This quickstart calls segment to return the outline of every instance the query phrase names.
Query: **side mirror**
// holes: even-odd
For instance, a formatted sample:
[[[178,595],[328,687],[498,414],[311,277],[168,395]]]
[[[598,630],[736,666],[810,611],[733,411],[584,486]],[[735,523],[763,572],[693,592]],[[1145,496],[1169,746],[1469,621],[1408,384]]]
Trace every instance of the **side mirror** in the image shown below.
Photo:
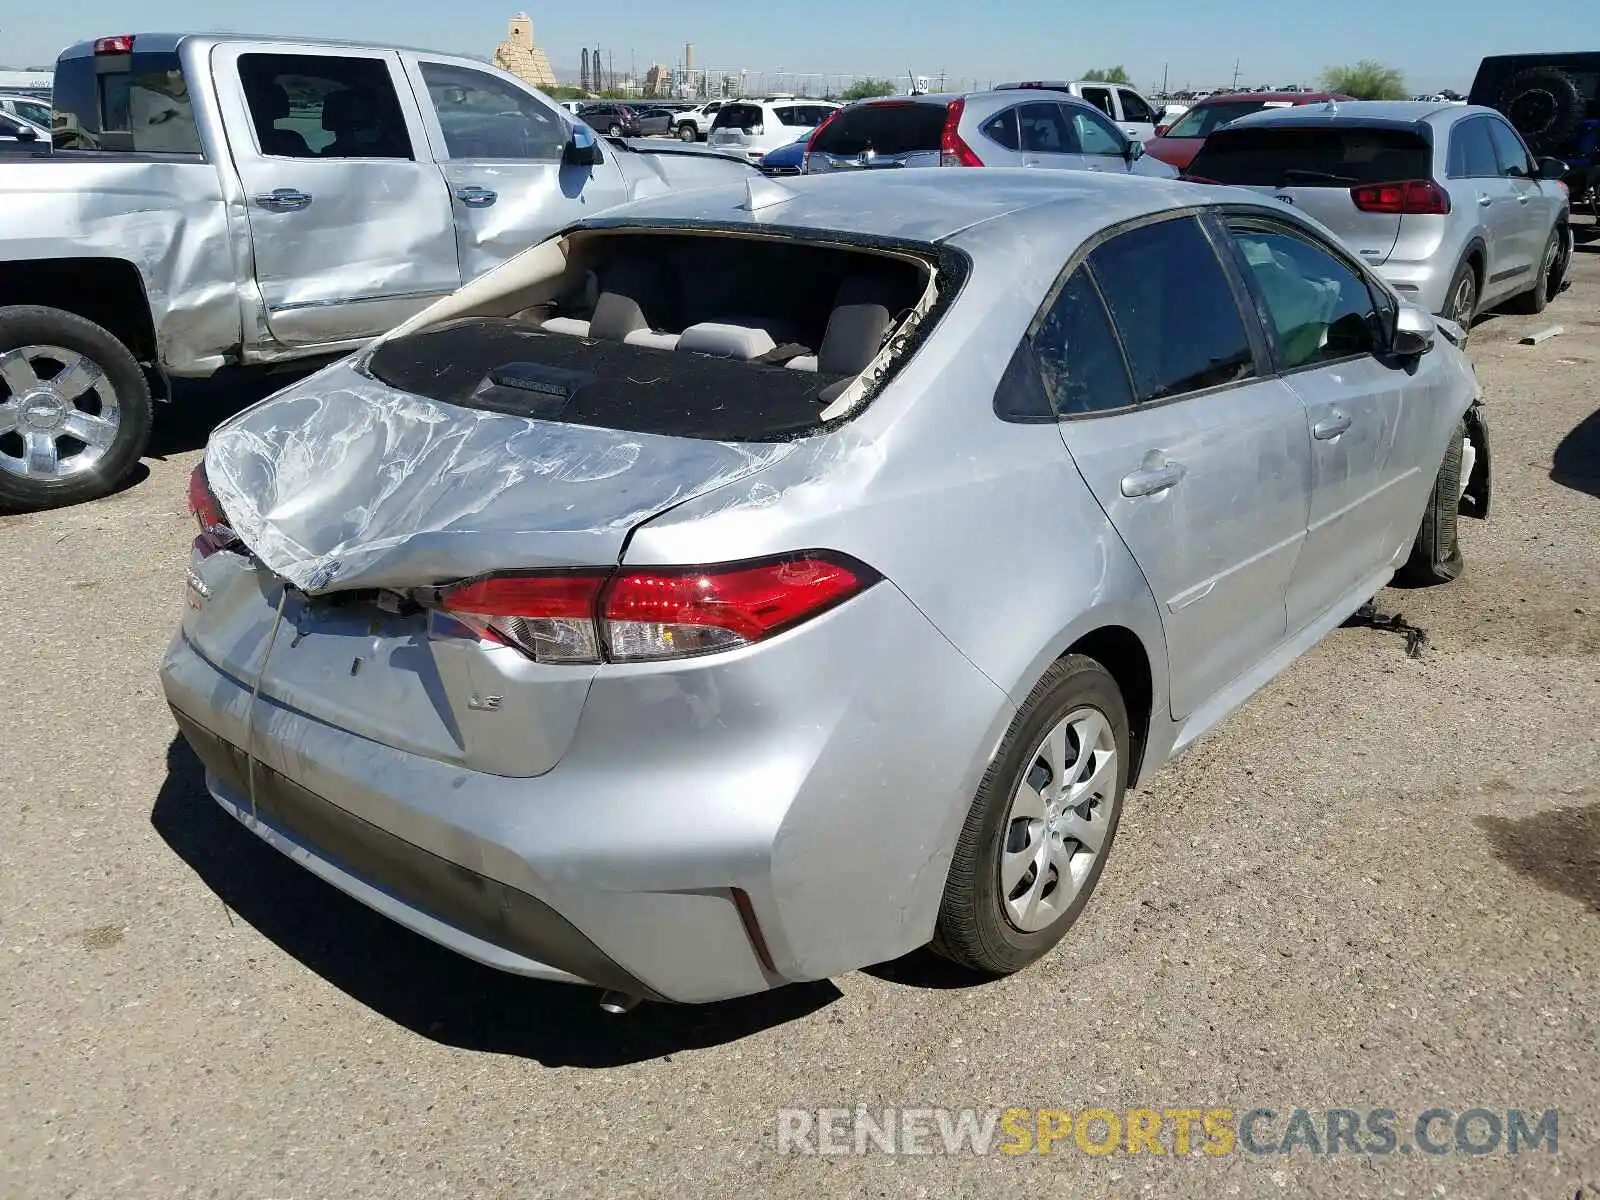
[[[1145,156],[1145,149],[1142,141],[1130,138],[1124,150],[1124,157],[1130,165]]]
[[[19,143],[33,143],[39,141],[38,134],[32,127],[18,124],[15,136]]]
[[[1569,173],[1569,165],[1561,159],[1550,157],[1543,157],[1537,160],[1535,178],[1542,180],[1559,181]]]
[[[1437,326],[1434,316],[1419,305],[1403,302],[1399,308],[1390,347],[1391,352],[1398,357],[1415,358],[1424,355],[1433,348],[1437,334]]]
[[[572,128],[570,138],[563,150],[562,160],[563,166],[595,166],[603,163],[603,156],[596,134],[586,125],[577,125]]]

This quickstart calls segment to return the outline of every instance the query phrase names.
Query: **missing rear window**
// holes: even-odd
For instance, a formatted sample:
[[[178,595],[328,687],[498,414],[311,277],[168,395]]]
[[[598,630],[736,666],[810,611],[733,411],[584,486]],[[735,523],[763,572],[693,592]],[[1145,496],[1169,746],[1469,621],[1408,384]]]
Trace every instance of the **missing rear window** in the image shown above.
[[[1286,187],[1349,187],[1364,184],[1430,177],[1433,150],[1424,136],[1409,129],[1362,127],[1292,127],[1223,128],[1209,137],[1188,168],[1190,174],[1223,184]]]

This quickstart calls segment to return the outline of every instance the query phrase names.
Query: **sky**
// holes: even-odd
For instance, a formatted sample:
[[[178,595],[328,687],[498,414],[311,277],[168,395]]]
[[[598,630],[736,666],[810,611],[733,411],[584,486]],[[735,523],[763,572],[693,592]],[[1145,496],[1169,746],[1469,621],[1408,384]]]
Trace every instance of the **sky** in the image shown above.
[[[908,71],[975,87],[1003,79],[1074,78],[1091,67],[1123,64],[1139,87],[1151,90],[1166,76],[1172,89],[1231,84],[1237,58],[1240,85],[1312,83],[1324,67],[1371,57],[1401,69],[1412,92],[1468,87],[1480,56],[1496,52],[1600,48],[1600,4],[1595,0],[1551,0],[1523,5],[1493,0],[1342,0],[1334,4],[1289,0],[1141,0],[1121,3],[1063,0],[807,0],[801,5],[730,0],[613,0],[602,4],[568,1],[530,6],[535,33],[558,71],[576,70],[583,45],[607,50],[619,76],[634,62],[641,73],[651,62],[678,63],[686,41],[695,43],[695,67],[770,73],[872,74],[903,79]],[[142,31],[230,31],[345,38],[486,55],[503,36],[516,0],[387,0],[382,4],[330,4],[325,0],[76,0],[61,4],[0,6],[0,61],[11,66],[47,66],[63,46],[86,38]]]

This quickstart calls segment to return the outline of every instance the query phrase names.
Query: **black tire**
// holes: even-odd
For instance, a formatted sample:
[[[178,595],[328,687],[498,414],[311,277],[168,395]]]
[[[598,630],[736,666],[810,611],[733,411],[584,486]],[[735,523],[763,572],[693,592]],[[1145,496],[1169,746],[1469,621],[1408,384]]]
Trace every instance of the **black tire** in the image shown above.
[[[1471,260],[1461,262],[1453,276],[1447,292],[1442,315],[1456,322],[1466,333],[1470,333],[1471,324],[1476,315],[1481,296],[1478,274]]]
[[[974,798],[954,854],[931,947],[938,954],[970,970],[990,975],[1012,974],[1038,960],[1060,940],[1087,904],[1112,848],[1127,783],[1130,736],[1125,704],[1114,678],[1095,659],[1070,654],[1053,664],[1022,706]],[[1109,726],[1117,754],[1114,786],[1099,802],[1107,807],[1101,846],[1074,898],[1047,927],[1026,933],[1010,920],[1001,891],[1000,862],[1009,829],[1013,798],[1025,777],[1035,769],[1041,743],[1051,729],[1078,708],[1098,710]]]
[[[685,122],[679,125],[676,130],[676,135],[679,140],[687,143],[696,141],[698,137],[698,133],[696,128],[693,124]]]
[[[607,131],[608,136],[615,137],[621,136],[622,132],[622,128],[619,123],[613,122],[608,126]]]
[[[115,428],[107,431],[109,444],[98,448],[40,423],[33,432],[51,433],[50,443],[59,465],[55,474],[26,474],[22,459],[26,448],[20,413],[0,436],[0,512],[36,511],[95,499],[114,490],[133,469],[148,445],[152,421],[152,402],[147,378],[129,350],[106,329],[72,313],[42,306],[0,306],[0,357],[25,347],[53,347],[79,355],[98,371],[98,382],[65,403],[82,417],[101,422],[115,416]],[[28,359],[26,370],[45,388],[53,377],[40,370],[62,370],[60,361],[41,356]],[[11,385],[0,379],[0,407],[32,392],[13,393]],[[57,407],[56,419],[74,420],[59,398],[45,391],[41,398]],[[84,454],[90,456],[74,469],[62,469]],[[36,420],[52,415],[34,410]]]
[[[1453,581],[1461,575],[1464,565],[1458,539],[1458,523],[1461,498],[1461,472],[1464,458],[1463,443],[1466,436],[1465,423],[1457,421],[1423,514],[1421,525],[1409,558],[1396,574],[1402,582],[1416,586],[1430,586]]]
[[[1541,66],[1527,69],[1514,75],[1503,88],[1496,105],[1535,151],[1553,153],[1577,135],[1585,118],[1587,103],[1583,93],[1570,75],[1557,67]]]
[[[1561,232],[1559,228],[1553,230],[1542,252],[1535,285],[1514,297],[1506,306],[1510,311],[1530,315],[1536,315],[1544,311],[1557,290],[1552,278],[1557,267],[1562,243]]]

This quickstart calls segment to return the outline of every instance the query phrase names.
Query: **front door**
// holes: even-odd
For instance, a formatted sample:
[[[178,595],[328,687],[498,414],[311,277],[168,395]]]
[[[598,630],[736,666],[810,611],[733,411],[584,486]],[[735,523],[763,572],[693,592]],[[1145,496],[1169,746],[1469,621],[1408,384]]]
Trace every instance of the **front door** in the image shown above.
[[[1097,247],[1068,283],[1033,339],[1043,374],[1060,413],[1063,440],[1084,479],[1145,575],[1166,629],[1172,716],[1182,719],[1270,654],[1287,634],[1285,595],[1305,534],[1312,481],[1305,413],[1299,398],[1283,381],[1257,373],[1264,360],[1241,315],[1235,290],[1200,224],[1190,216],[1132,228]],[[1091,353],[1109,337],[1103,314],[1108,310],[1125,355]]]
[[[1063,111],[1072,128],[1074,140],[1080,151],[1084,167],[1089,170],[1123,173],[1130,169],[1132,161],[1128,142],[1109,121],[1079,106],[1063,105]]]
[[[470,281],[571,222],[622,202],[627,198],[623,177],[612,157],[617,151],[602,141],[603,162],[593,166],[564,166],[561,156],[571,136],[572,122],[511,76],[445,59],[407,54],[404,59],[418,95],[427,97],[424,114],[444,175],[453,216],[454,240],[461,278]]]
[[[1297,225],[1266,218],[1229,218],[1228,232],[1273,338],[1275,365],[1304,404],[1311,437],[1312,489],[1306,540],[1286,597],[1289,631],[1296,632],[1364,588],[1391,562],[1399,545],[1415,535],[1419,512],[1404,498],[1416,492],[1417,463],[1413,457],[1396,458],[1395,447],[1413,444],[1401,424],[1426,416],[1406,412],[1404,385],[1409,376],[1376,358],[1383,324],[1363,273],[1328,244]]]
[[[1513,291],[1523,291],[1529,287],[1542,263],[1548,237],[1554,224],[1556,200],[1545,192],[1536,175],[1536,165],[1520,138],[1511,126],[1497,116],[1486,117],[1494,147],[1499,174],[1507,181],[1508,201],[1505,206],[1508,238],[1515,247],[1517,275],[1505,281]]]
[[[286,46],[263,52],[223,44],[214,52],[219,98],[235,167],[243,186],[254,260],[254,273],[272,338],[289,345],[336,343],[384,333],[460,284],[449,203],[437,165],[431,161],[417,106],[401,74],[398,54],[384,51],[349,52],[314,46]]]

